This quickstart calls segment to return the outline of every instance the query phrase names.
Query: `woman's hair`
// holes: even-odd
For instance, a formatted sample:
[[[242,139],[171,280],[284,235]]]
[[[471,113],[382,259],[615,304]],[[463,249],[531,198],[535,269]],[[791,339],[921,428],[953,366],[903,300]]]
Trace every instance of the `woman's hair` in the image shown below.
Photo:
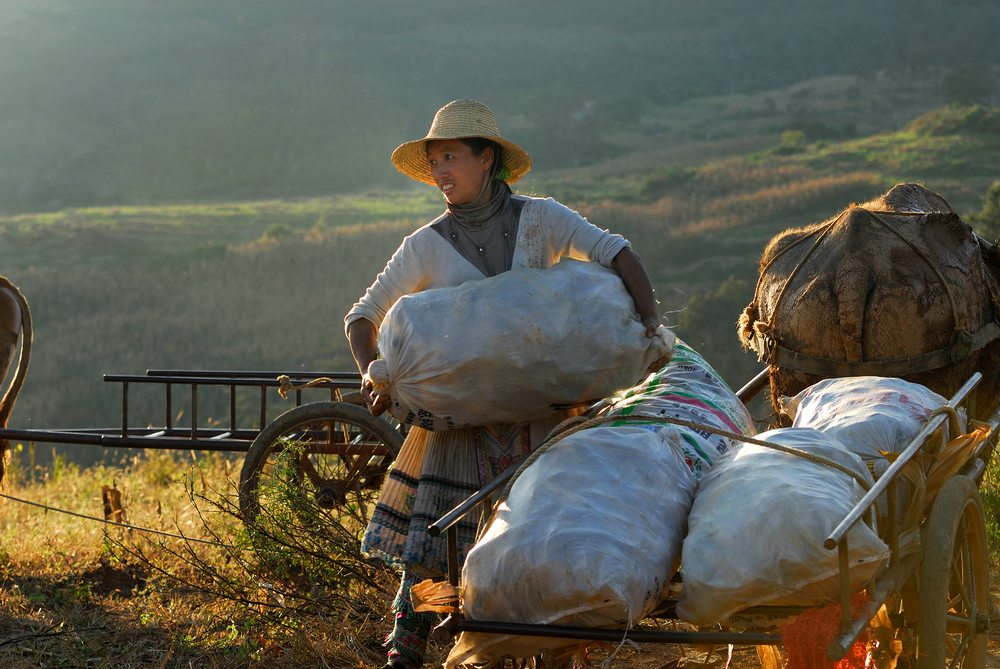
[[[480,156],[486,148],[492,148],[494,157],[490,172],[491,178],[506,182],[510,175],[509,171],[503,167],[503,149],[501,145],[491,140],[478,137],[469,137],[467,138],[460,138],[460,141],[468,146],[476,156]]]

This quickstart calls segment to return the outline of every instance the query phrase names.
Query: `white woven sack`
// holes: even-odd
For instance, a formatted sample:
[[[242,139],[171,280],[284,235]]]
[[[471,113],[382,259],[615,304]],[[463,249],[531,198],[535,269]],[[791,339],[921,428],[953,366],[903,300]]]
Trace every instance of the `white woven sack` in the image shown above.
[[[824,549],[823,542],[866,492],[864,488],[848,474],[801,457],[754,444],[746,444],[720,458],[703,479],[688,519],[689,531],[682,552],[683,593],[676,610],[680,618],[699,626],[726,622],[733,613],[755,605],[794,605],[813,606],[838,601],[838,551]],[[798,448],[847,466],[870,485],[873,479],[864,462],[833,438],[817,430],[793,427],[767,431],[756,438]],[[888,547],[869,526],[859,522],[848,533],[850,579],[853,592],[880,571],[889,555]]]
[[[891,377],[862,376],[823,380],[805,389],[793,397],[781,397],[782,412],[793,419],[793,426],[814,428],[835,437],[865,460],[885,460],[881,452],[899,452],[918,434],[935,409],[947,403],[945,398],[922,385]]]
[[[670,443],[663,434],[635,427],[600,427],[576,432],[548,449],[521,473],[487,531],[469,553],[462,574],[464,615],[474,620],[603,627],[636,621],[654,608],[677,567],[686,520],[697,482],[680,455],[679,443]],[[461,634],[446,663],[447,668],[491,661],[502,656],[529,657],[545,649],[558,649],[579,641],[469,632]]]
[[[823,380],[810,386],[791,398],[781,398],[783,412],[793,418],[793,426],[814,428],[836,438],[852,452],[862,457],[878,479],[891,464],[884,453],[899,453],[916,437],[936,408],[946,404],[946,399],[922,385],[891,377],[862,376]],[[904,479],[900,477],[897,495],[897,507],[900,518],[905,514],[914,488]],[[934,452],[942,446],[946,437],[945,429],[939,429],[926,448]],[[884,494],[879,501],[879,512],[887,514],[887,502]],[[960,422],[964,423],[964,410],[960,410]]]
[[[677,418],[730,432],[752,434],[753,421],[731,389],[698,353],[678,339],[670,362],[621,395],[604,414],[618,419],[606,425],[572,434],[543,453],[519,476],[497,518],[470,552],[463,571],[463,611],[469,619],[601,627],[633,623],[650,612],[665,594],[667,583],[677,568],[686,519],[697,483],[718,456],[737,445],[732,439],[662,421]],[[463,633],[447,661],[450,668],[465,662],[487,662],[504,655],[523,657],[580,643],[576,641]]]
[[[657,430],[681,430],[683,455],[698,481],[718,456],[741,443],[716,433],[701,429],[679,428],[670,422],[657,422],[657,419],[679,419],[725,432],[752,436],[756,430],[752,418],[746,408],[724,380],[699,353],[679,338],[675,340],[670,363],[615,399],[607,411],[608,416],[647,417],[652,419],[646,428]]]
[[[385,387],[393,400],[391,411],[400,420],[427,429],[446,429],[503,422],[521,422],[547,415],[557,405],[571,405],[595,401],[639,381],[653,362],[668,355],[675,336],[661,325],[655,337],[647,339],[632,300],[616,272],[599,264],[566,259],[549,269],[519,269],[452,287],[428,290],[402,297],[389,311],[379,330],[378,343],[381,358],[372,362],[367,371],[375,383]]]

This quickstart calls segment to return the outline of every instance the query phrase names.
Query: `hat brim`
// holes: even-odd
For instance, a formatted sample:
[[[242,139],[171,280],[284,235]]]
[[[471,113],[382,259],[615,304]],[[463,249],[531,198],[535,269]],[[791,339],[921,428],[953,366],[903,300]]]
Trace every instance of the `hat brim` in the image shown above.
[[[477,137],[498,143],[503,147],[503,166],[509,175],[505,182],[513,184],[531,170],[532,162],[530,156],[525,150],[515,143],[497,136],[490,136],[468,135],[470,136],[452,137],[428,136],[420,139],[407,142],[397,147],[391,154],[391,161],[398,171],[414,180],[431,185],[435,185],[426,154],[426,145],[428,141]]]

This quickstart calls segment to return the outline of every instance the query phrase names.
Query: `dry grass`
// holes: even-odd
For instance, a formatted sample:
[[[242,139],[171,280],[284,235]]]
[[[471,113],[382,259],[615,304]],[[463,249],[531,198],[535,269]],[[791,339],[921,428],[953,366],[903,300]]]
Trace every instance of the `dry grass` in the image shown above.
[[[0,666],[15,668],[60,667],[361,667],[375,665],[383,657],[380,644],[388,625],[385,613],[395,586],[393,574],[383,569],[368,570],[373,580],[347,603],[320,583],[302,593],[279,579],[269,579],[247,542],[246,534],[233,511],[232,460],[217,455],[199,454],[195,464],[191,455],[154,453],[118,465],[80,470],[57,459],[52,467],[31,472],[15,458],[5,494],[92,516],[103,516],[101,485],[115,485],[121,492],[130,523],[191,537],[192,541],[144,534],[4,500],[0,534]],[[217,541],[231,548],[195,543],[197,539]],[[316,560],[320,576],[324,560]]]

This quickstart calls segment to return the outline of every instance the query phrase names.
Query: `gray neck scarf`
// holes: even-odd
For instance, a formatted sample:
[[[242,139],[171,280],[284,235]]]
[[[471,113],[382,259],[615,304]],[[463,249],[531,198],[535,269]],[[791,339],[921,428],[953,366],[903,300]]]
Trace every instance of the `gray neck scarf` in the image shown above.
[[[481,271],[486,277],[494,276],[511,268],[518,224],[516,209],[513,205],[509,186],[504,181],[492,180],[492,171],[487,177],[494,185],[492,195],[484,202],[482,196],[474,203],[467,205],[448,205],[448,216],[440,230],[462,256]]]

